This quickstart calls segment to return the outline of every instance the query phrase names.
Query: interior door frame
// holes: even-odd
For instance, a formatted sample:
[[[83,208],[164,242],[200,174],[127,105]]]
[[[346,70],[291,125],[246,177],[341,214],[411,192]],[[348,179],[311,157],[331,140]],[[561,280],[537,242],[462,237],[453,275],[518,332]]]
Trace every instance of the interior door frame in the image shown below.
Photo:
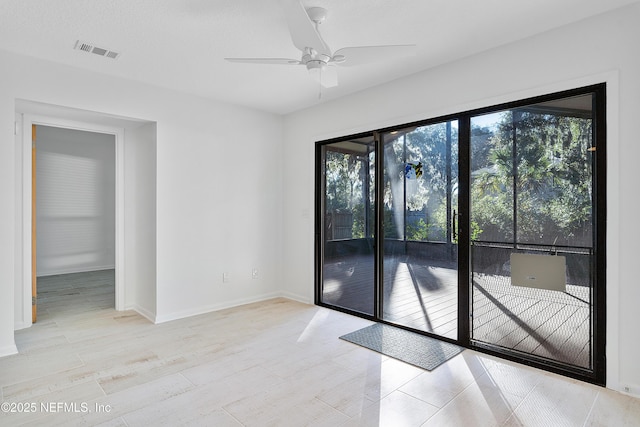
[[[32,124],[31,129],[31,140],[32,144],[31,153],[31,167],[32,165],[31,176],[32,180],[31,185],[31,229],[32,233],[31,238],[31,246],[32,244],[31,257],[31,298],[32,324],[37,321],[37,234],[37,176],[37,125]]]
[[[32,169],[32,126],[46,126],[114,135],[115,140],[115,152],[116,198],[115,227],[116,231],[115,242],[115,310],[120,311],[125,310],[125,253],[124,220],[125,215],[124,204],[124,137],[125,133],[123,128],[101,125],[94,123],[70,120],[56,117],[24,113],[22,118],[22,242],[23,314],[23,327],[28,327],[32,325],[31,310],[33,293],[31,283],[33,270],[31,257],[36,255],[32,243],[32,173],[36,173]]]

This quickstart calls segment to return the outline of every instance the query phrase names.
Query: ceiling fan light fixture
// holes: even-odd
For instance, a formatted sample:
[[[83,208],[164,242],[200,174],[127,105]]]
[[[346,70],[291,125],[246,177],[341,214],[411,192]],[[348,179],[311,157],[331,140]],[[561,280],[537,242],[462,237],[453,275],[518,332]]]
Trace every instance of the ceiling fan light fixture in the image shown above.
[[[315,74],[319,73],[326,68],[326,63],[322,61],[318,60],[311,60],[306,63],[306,66],[310,74]]]
[[[329,88],[337,86],[338,84],[336,69],[335,67],[329,66],[326,62],[319,60],[314,60],[308,62],[305,64],[309,74],[313,80],[319,83],[322,87]]]

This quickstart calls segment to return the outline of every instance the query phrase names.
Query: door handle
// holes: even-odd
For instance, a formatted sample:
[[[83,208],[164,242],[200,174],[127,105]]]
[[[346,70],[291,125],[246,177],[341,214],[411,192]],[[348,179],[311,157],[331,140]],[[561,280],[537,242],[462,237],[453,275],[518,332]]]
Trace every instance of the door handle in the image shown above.
[[[457,228],[456,223],[457,213],[455,209],[453,210],[452,221],[452,239],[455,241],[457,238]]]

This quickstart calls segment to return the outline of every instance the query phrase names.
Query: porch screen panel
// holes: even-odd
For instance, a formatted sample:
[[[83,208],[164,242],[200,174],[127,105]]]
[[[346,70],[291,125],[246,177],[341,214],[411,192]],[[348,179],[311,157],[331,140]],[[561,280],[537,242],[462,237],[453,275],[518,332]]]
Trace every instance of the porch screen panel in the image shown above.
[[[592,299],[595,284],[593,275],[594,255],[594,190],[593,94],[588,94],[471,117],[471,286],[472,302],[471,339],[477,345],[487,345],[496,349],[587,370],[593,369],[593,338]]]
[[[384,152],[382,218],[384,235],[383,248],[382,318],[387,321],[421,331],[453,339],[458,339],[458,268],[456,222],[458,192],[458,121],[449,121],[391,131],[382,134]]]
[[[374,315],[375,285],[374,275],[375,271],[374,233],[375,153],[373,137],[364,137],[323,145],[321,158],[323,230],[322,236],[321,281],[320,299],[322,303],[370,315]]]

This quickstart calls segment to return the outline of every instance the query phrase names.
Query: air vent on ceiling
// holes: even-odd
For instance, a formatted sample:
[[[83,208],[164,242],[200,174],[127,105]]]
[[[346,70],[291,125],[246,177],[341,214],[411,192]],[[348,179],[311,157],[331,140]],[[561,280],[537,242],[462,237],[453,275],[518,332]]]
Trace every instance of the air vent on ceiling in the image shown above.
[[[95,46],[95,45],[78,40],[75,45],[73,49],[80,50],[86,52],[113,59],[117,59],[120,55],[119,53],[102,47]]]

